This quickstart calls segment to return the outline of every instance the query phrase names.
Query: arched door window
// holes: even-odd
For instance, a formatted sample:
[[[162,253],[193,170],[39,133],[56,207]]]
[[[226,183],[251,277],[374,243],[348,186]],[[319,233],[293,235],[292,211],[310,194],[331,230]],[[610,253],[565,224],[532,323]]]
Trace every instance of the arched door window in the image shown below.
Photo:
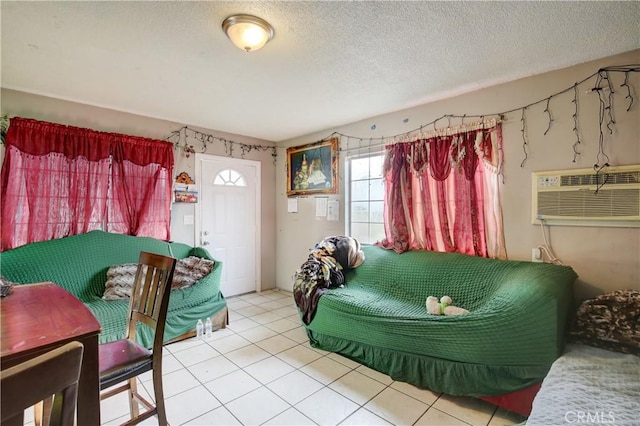
[[[217,174],[214,180],[214,185],[233,186],[246,187],[246,181],[243,175],[236,171],[231,169],[225,169]]]

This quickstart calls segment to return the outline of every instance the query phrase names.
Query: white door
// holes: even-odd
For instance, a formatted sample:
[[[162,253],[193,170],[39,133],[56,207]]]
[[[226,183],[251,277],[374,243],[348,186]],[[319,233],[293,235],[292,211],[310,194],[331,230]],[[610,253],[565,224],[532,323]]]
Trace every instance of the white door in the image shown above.
[[[259,290],[257,283],[259,278],[259,257],[260,192],[259,188],[260,162],[198,154],[196,154],[196,184],[200,187],[199,201],[196,208],[196,244],[205,247],[215,259],[223,262],[221,290],[226,297]]]

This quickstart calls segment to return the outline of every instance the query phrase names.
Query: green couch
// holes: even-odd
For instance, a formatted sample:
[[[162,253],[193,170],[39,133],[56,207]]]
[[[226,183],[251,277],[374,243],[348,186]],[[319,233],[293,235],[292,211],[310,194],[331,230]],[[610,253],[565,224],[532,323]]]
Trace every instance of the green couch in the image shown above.
[[[400,254],[374,246],[363,246],[366,257],[364,264],[345,273],[345,287],[330,290],[320,298],[315,316],[306,329],[313,347],[341,354],[399,380],[438,392],[476,397],[502,395],[525,388],[543,380],[553,361],[562,353],[565,330],[572,306],[572,287],[577,276],[571,268],[543,263],[495,260],[458,254],[421,251],[411,251]],[[455,305],[468,309],[470,313],[459,316],[440,316],[427,314],[425,302],[429,295],[437,296],[450,295]]]
[[[80,299],[95,315],[103,328],[98,341],[104,343],[124,337],[129,299],[105,301],[102,297],[105,287],[107,269],[114,264],[137,263],[140,252],[145,251],[171,256],[177,259],[194,256],[213,260],[205,249],[192,247],[179,243],[170,243],[150,238],[108,233],[101,231],[93,231],[88,233],[54,240],[33,243],[0,253],[0,274],[11,281],[23,284],[50,281],[59,285]],[[216,261],[211,273],[192,286],[185,289],[171,291],[164,338],[165,342],[192,335],[197,320],[212,317],[225,326],[227,318],[226,301],[220,291],[222,264]],[[137,332],[140,343],[148,347],[152,346],[152,335],[145,326]]]

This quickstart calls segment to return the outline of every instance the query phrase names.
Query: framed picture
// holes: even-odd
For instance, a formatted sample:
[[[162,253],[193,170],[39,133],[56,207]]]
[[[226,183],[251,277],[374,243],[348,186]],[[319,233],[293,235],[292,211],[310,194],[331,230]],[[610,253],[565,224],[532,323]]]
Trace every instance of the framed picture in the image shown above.
[[[332,139],[297,147],[287,148],[287,196],[322,194],[333,194],[337,193],[338,155],[338,138],[332,138]]]

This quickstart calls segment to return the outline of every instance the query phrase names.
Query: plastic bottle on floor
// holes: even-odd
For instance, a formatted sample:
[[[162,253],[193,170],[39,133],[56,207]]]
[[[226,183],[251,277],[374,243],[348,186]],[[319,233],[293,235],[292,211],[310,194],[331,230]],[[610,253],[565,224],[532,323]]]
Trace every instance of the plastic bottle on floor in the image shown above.
[[[212,332],[212,322],[210,318],[207,318],[205,324],[205,336],[207,339],[211,338]]]
[[[200,340],[203,336],[204,331],[204,327],[203,323],[201,319],[198,319],[196,326],[196,337]]]

